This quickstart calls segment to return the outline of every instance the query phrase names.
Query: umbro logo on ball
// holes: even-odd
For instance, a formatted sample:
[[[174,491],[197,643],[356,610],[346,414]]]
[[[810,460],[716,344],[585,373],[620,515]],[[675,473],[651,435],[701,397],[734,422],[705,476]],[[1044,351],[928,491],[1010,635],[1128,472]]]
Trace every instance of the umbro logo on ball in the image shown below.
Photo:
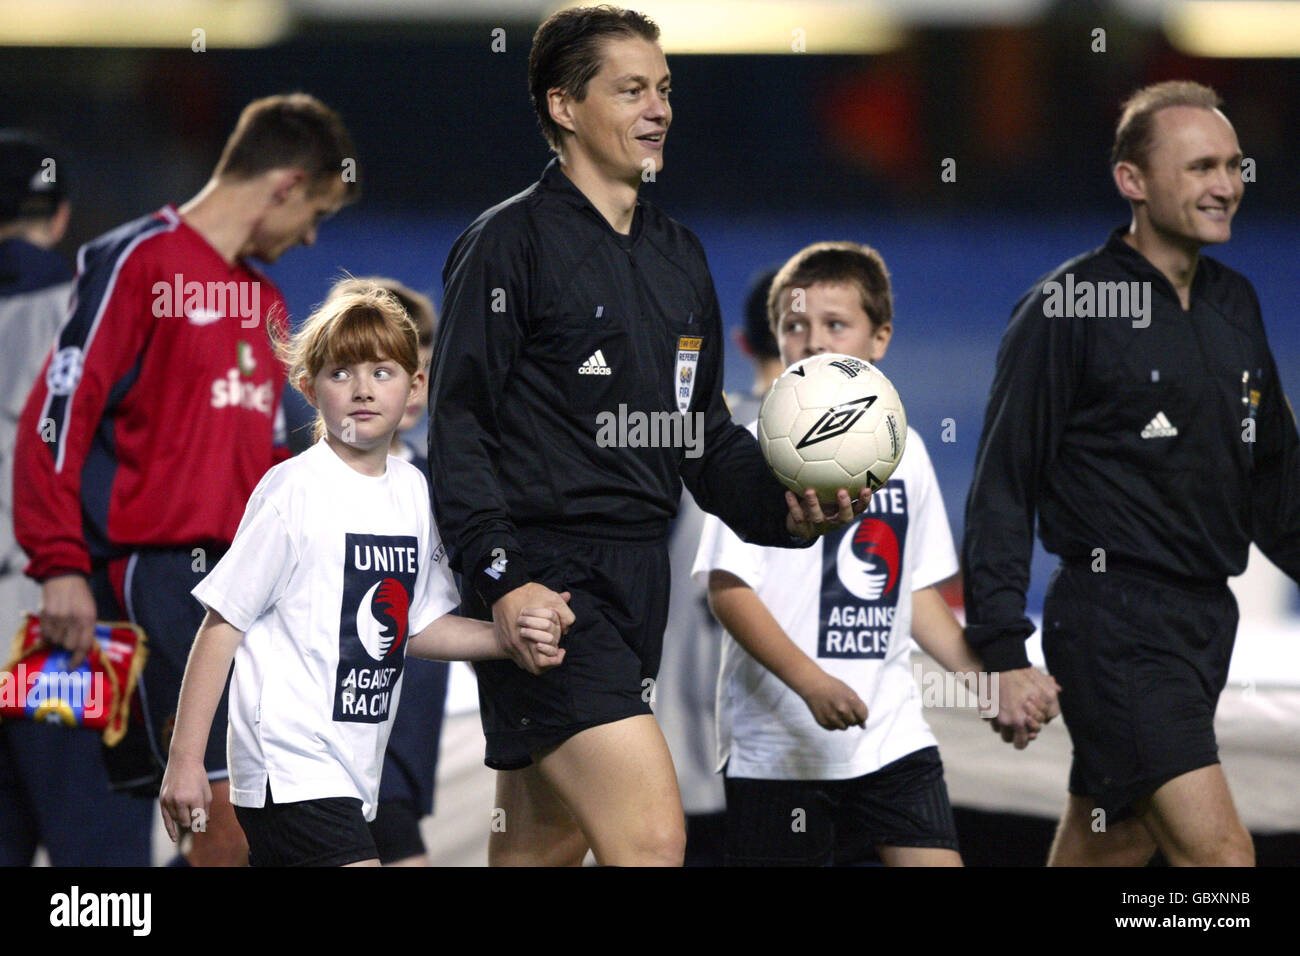
[[[845,402],[827,409],[796,445],[797,450],[847,433],[862,416],[877,400],[877,396],[871,395]],[[858,372],[853,371],[854,378]],[[830,363],[837,365],[841,363]]]

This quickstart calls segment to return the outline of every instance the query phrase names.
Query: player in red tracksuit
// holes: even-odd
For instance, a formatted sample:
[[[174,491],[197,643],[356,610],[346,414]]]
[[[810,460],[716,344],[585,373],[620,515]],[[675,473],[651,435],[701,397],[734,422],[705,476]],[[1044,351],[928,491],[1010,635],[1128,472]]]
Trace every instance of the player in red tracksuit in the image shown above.
[[[267,336],[267,323],[288,321],[281,294],[247,259],[273,262],[287,249],[314,241],[318,224],[356,193],[353,143],[337,114],[309,95],[296,94],[259,99],[245,108],[208,185],[180,209],[170,206],[110,231],[80,249],[73,302],[20,419],[15,464],[15,529],[30,560],[25,572],[42,583],[42,636],[82,654],[90,647],[94,620],[131,619],[145,628],[151,654],[140,685],[141,721],[105,757],[113,784],[152,798],[164,769],[184,666],[203,611],[188,593],[229,547],[251,490],[278,457],[274,441],[284,376]],[[188,861],[197,865],[245,863],[248,849],[227,800],[224,710],[209,741],[205,761],[215,796],[210,818],[196,822]]]

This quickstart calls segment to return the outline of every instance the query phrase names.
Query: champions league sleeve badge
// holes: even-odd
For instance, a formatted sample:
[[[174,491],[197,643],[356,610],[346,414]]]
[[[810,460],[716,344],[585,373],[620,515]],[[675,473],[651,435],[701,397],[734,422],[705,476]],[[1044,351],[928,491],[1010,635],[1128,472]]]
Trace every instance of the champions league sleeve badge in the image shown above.
[[[418,571],[418,545],[415,536],[347,534],[339,638],[339,661],[337,670],[333,720],[377,724],[388,718],[392,692],[402,672],[409,633],[409,611]]]
[[[678,411],[682,414],[686,414],[690,406],[696,377],[703,339],[699,337],[679,336],[676,354],[676,366],[674,374],[674,387]]]

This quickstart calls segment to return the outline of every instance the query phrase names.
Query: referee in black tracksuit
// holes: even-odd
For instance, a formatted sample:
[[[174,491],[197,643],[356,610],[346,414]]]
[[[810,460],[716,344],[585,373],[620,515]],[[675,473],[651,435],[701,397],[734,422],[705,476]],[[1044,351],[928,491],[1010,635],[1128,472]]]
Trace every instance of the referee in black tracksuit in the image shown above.
[[[1212,91],[1190,83],[1167,83],[1140,91],[1126,106],[1116,144],[1116,182],[1134,205],[1134,226],[1117,229],[1104,246],[1064,264],[1021,299],[1003,338],[968,503],[963,554],[969,639],[992,671],[1028,668],[1023,642],[1034,630],[1024,611],[1035,515],[1045,548],[1061,557],[1044,602],[1043,647],[1074,747],[1069,804],[1053,853],[1053,863],[1144,863],[1158,845],[1174,863],[1241,863],[1253,858],[1219,768],[1212,716],[1226,679],[1239,614],[1226,579],[1244,571],[1251,540],[1284,571],[1300,580],[1300,442],[1268,344],[1255,291],[1243,276],[1195,251],[1204,243],[1223,241],[1241,194],[1240,149]]]
[[[489,767],[510,770],[530,764],[529,754],[562,741],[576,729],[649,711],[641,681],[656,675],[668,601],[667,536],[684,481],[699,503],[758,544],[792,544],[782,488],[769,471],[751,434],[732,421],[722,395],[722,325],[704,254],[696,236],[642,199],[629,235],[618,234],[552,160],[538,183],[480,217],[453,245],[444,270],[445,301],[435,357],[430,445],[436,515],[455,569],[466,575],[465,608],[481,617],[499,597],[533,579],[575,591],[571,606],[580,622],[607,616],[598,647],[569,638],[565,664],[537,678],[507,660],[479,667]],[[687,458],[687,447],[600,447],[598,414],[678,411],[678,389],[687,388],[686,415],[702,414],[701,457]]]
[[[680,862],[683,823],[672,763],[648,705],[659,662],[669,598],[668,533],[684,482],[701,505],[757,544],[799,546],[830,522],[797,525],[803,512],[771,475],[751,434],[732,422],[722,395],[723,337],[719,308],[702,248],[694,234],[637,197],[643,169],[659,169],[670,116],[667,69],[653,23],[631,11],[591,8],[562,11],[538,28],[530,61],[530,85],[544,132],[557,154],[537,184],[481,215],[454,244],[443,272],[445,292],[430,389],[429,457],[436,517],[454,569],[463,573],[462,612],[509,626],[501,610],[519,593],[538,598],[569,591],[576,622],[567,634],[565,663],[540,677],[510,659],[476,666],[489,765],[500,771],[497,808],[505,808],[503,829],[494,828],[490,862],[577,862],[590,845],[600,862]],[[650,434],[665,438],[662,428],[634,430],[639,416],[677,415],[674,447],[645,447]],[[852,519],[854,507],[842,491],[835,523]]]

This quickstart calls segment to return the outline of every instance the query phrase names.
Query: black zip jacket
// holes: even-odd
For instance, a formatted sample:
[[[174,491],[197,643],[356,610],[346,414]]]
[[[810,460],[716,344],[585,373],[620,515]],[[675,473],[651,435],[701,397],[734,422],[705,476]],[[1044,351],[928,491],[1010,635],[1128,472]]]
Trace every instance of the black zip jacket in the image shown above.
[[[701,244],[695,235],[642,199],[637,206],[630,236],[618,235],[553,160],[538,183],[481,215],[454,243],[443,271],[444,301],[436,339],[430,388],[429,461],[436,519],[452,563],[488,604],[531,579],[516,528],[538,527],[609,540],[665,540],[685,482],[701,507],[719,516],[744,539],[766,545],[804,546],[787,532],[784,491],[765,464],[754,437],[730,419],[722,394],[723,333],[717,300]],[[684,446],[696,421],[704,423],[693,458]],[[657,413],[656,427],[635,431],[636,413]],[[676,441],[677,447],[646,447],[651,434]],[[690,420],[667,421],[684,406]]]
[[[1181,584],[1219,584],[1244,570],[1251,540],[1289,576],[1300,581],[1300,440],[1268,346],[1256,294],[1247,279],[1211,258],[1200,256],[1186,313],[1165,276],[1122,239],[1122,227],[1100,248],[1064,264],[1020,299],[1001,344],[966,511],[963,559],[967,636],[992,671],[1029,666],[1023,642],[1034,630],[1024,610],[1036,516],[1045,548],[1066,561],[1095,563],[1102,557],[1106,570],[1130,569]],[[1126,315],[1114,316],[1121,294],[1139,292],[1131,283],[1149,283],[1147,321],[1134,314],[1141,298],[1131,299]]]

